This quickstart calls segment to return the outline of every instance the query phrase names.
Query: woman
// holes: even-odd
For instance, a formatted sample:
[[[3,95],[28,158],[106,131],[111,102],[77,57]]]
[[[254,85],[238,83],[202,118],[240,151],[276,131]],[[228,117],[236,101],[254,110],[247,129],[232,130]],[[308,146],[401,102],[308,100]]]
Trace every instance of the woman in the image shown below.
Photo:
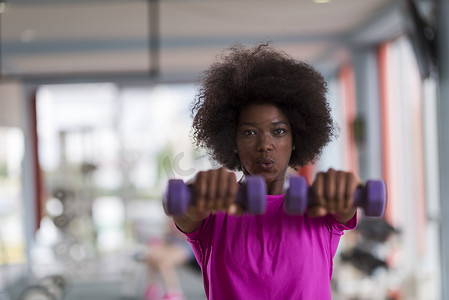
[[[194,191],[195,205],[190,207],[184,216],[174,216],[174,223],[187,237],[202,268],[205,291],[208,299],[331,299],[330,282],[332,274],[332,260],[344,230],[353,229],[356,225],[356,210],[353,206],[353,193],[360,183],[354,174],[331,169],[325,173],[318,173],[312,185],[314,203],[305,216],[290,216],[285,213],[282,200],[288,167],[302,166],[317,159],[324,145],[330,141],[334,133],[334,126],[326,99],[326,84],[320,74],[306,63],[295,60],[265,44],[249,49],[238,46],[229,49],[229,53],[205,71],[193,110],[194,117],[193,130],[197,145],[209,149],[211,157],[224,167],[217,169],[199,172],[190,183]],[[264,215],[248,215],[233,202],[239,189],[233,170],[241,170],[245,176],[260,175],[265,179],[267,186],[267,209]]]

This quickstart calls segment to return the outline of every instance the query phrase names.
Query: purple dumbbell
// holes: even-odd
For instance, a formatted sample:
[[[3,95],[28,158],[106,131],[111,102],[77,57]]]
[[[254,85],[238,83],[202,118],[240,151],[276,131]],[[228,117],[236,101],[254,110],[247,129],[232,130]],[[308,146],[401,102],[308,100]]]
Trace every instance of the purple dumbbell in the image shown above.
[[[240,184],[239,190],[234,203],[236,203],[243,207],[244,211],[250,214],[264,214],[266,207],[266,183],[262,176],[246,176],[246,182]],[[194,204],[194,190],[188,186],[181,179],[171,179],[168,183],[166,191],[163,200],[163,205],[166,215],[184,215],[189,206]]]
[[[354,206],[363,208],[366,216],[377,217],[383,216],[386,204],[386,189],[384,181],[378,180],[368,180],[366,185],[356,189],[354,197]],[[289,187],[284,198],[285,211],[290,214],[297,214],[301,215],[305,213],[307,206],[313,202],[312,196],[308,185],[304,177],[300,176],[289,176]]]

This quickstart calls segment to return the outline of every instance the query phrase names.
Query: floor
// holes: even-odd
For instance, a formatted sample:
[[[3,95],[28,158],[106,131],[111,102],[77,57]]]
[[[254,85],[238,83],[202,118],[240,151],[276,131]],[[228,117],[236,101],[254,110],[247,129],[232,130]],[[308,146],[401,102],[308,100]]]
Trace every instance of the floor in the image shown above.
[[[90,282],[86,281],[82,282],[80,281],[72,283],[68,289],[64,300],[141,300],[145,289],[144,274],[140,273],[139,279],[134,293],[126,293],[129,295],[123,295],[123,278],[112,278],[104,280],[95,280]],[[201,274],[187,267],[181,267],[178,271],[182,288],[187,300],[201,300],[206,299],[203,289]]]
[[[58,300],[142,300],[145,287],[145,271],[142,269],[135,274],[137,279],[133,284],[132,292],[128,287],[128,291],[124,293],[124,288],[127,280],[122,276],[100,276],[94,277],[90,276],[73,278],[67,278],[67,286],[63,298]],[[202,283],[201,273],[194,269],[188,266],[184,266],[178,269],[178,273],[181,283],[182,288],[187,300],[206,300]],[[0,300],[28,300],[19,297],[27,285],[26,280],[19,280],[5,292],[0,292]],[[38,300],[48,300],[39,296]]]

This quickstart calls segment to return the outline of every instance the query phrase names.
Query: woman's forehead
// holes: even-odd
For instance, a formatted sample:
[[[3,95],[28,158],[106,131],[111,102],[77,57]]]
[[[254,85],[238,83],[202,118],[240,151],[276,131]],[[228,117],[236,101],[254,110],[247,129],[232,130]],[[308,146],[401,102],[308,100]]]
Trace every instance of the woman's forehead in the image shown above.
[[[265,123],[289,123],[288,119],[284,113],[276,106],[272,104],[252,104],[245,106],[241,109],[239,117],[239,125],[247,124],[249,125],[253,124],[253,125]]]

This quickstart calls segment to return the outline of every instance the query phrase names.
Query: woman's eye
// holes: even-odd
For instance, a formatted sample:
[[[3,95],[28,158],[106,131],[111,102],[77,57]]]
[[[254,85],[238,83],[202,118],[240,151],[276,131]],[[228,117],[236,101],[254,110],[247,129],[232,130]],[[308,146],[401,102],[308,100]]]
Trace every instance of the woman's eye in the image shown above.
[[[282,128],[278,128],[280,129],[275,129],[274,131],[275,135],[282,135],[286,133],[286,130]]]
[[[254,135],[255,133],[255,131],[253,130],[246,130],[242,133],[246,136]]]

